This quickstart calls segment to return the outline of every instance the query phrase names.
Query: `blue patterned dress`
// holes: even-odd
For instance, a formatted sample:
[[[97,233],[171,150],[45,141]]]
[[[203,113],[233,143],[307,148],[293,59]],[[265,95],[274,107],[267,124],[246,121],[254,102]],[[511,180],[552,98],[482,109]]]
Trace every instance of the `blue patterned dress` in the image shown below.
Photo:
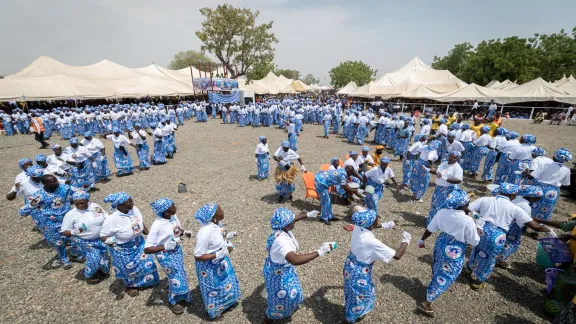
[[[256,154],[257,163],[258,175],[258,179],[262,180],[268,178],[269,176],[269,159],[268,154]]]
[[[485,282],[494,269],[497,257],[502,253],[506,239],[506,232],[500,228],[488,222],[486,222],[483,228],[483,234],[478,245],[472,250],[469,258],[468,267],[472,272],[472,279],[482,281],[480,282]]]
[[[152,256],[144,253],[145,242],[143,237],[140,235],[134,239],[125,243],[116,245],[109,250],[112,257],[112,263],[115,277],[124,281],[126,287],[133,288],[138,288],[147,287],[155,285],[159,282],[159,275]],[[127,216],[119,216],[122,217],[129,217]]]
[[[434,191],[431,202],[430,210],[427,219],[427,224],[429,224],[432,220],[436,214],[441,208],[441,203],[445,201],[449,194],[454,190],[461,187],[458,185],[453,185],[447,186],[437,185]]]
[[[474,144],[471,142],[461,142],[465,149],[464,153],[463,151],[462,167],[464,170],[468,170],[473,157],[474,149]]]
[[[83,256],[86,258],[84,270],[84,275],[87,279],[95,277],[97,271],[101,271],[102,273],[107,274],[110,272],[110,266],[108,249],[104,243],[103,244],[99,238],[89,240],[74,236],[71,241],[74,242],[78,245]]]
[[[547,220],[551,218],[553,211],[560,194],[560,188],[552,185],[540,182],[535,179],[533,181],[533,185],[541,187],[543,192],[543,196],[535,203],[532,203],[530,206],[532,210],[532,217]]]
[[[228,256],[221,259],[214,259],[207,261],[195,261],[196,272],[201,293],[205,308],[208,314],[211,319],[218,317],[223,312],[237,302],[241,297],[238,280],[236,274]]]
[[[108,165],[108,161],[106,156],[102,155],[101,151],[97,151],[97,152],[93,154],[93,156],[97,165],[97,169],[95,171],[95,175],[96,181],[108,179],[111,173],[111,171]]]
[[[265,261],[263,271],[267,295],[267,303],[266,316],[272,320],[276,320],[292,316],[292,315],[303,301],[303,291],[297,274],[294,266],[288,262],[284,264],[278,264],[273,262],[270,255],[270,250],[275,240],[282,232],[276,231],[268,237],[266,248],[268,255]]]
[[[320,198],[321,208],[320,220],[330,220],[334,219],[332,211],[332,207],[329,189],[331,186],[342,185],[346,183],[347,174],[344,169],[336,169],[338,170],[321,171],[315,175],[315,187],[318,194]]]
[[[380,183],[376,183],[376,182],[369,178],[368,178],[366,184],[371,186],[374,187],[374,193],[366,195],[366,200],[365,200],[367,208],[374,210],[378,213],[378,203],[381,198],[383,194],[384,186],[384,184]],[[377,166],[375,167],[379,167],[381,166]]]
[[[409,133],[408,128],[403,128],[398,131],[396,144],[394,148],[394,156],[404,156],[406,153],[408,149],[409,141]],[[405,138],[400,138],[403,136],[408,136]]]
[[[166,149],[165,151],[166,146],[163,139],[154,138],[154,145],[153,162],[157,164],[167,163],[166,162]]]
[[[136,145],[136,150],[138,158],[140,162],[140,168],[149,168],[150,166],[150,160],[149,155],[150,157],[150,151],[148,145],[146,141],[145,140],[142,144]]]
[[[466,244],[457,240],[452,236],[443,232],[438,235],[434,249],[434,260],[432,266],[432,277],[427,289],[427,300],[431,302],[435,301],[440,295],[448,290],[458,277],[463,267],[466,249]]]
[[[521,241],[522,234],[522,230],[516,223],[512,223],[506,235],[506,241],[502,252],[497,258],[498,261],[502,262],[506,261],[509,257],[517,251],[520,245]]]
[[[428,187],[431,176],[430,177],[430,172],[423,168],[422,167],[430,168],[429,162],[422,159],[423,158],[418,158],[412,169],[410,181],[410,188],[414,196],[417,200],[422,198],[426,191]]]
[[[474,174],[477,174],[481,163],[483,158],[488,154],[489,150],[486,146],[476,146],[473,153],[472,158],[468,167],[467,171]]]
[[[134,168],[132,160],[130,154],[124,154],[124,152],[119,148],[114,147],[114,162],[117,170],[117,174],[120,175],[125,175],[130,174],[133,172]]]
[[[485,181],[492,181],[494,176],[493,167],[496,162],[496,158],[498,154],[498,152],[494,150],[490,149],[485,159],[484,164],[482,176],[482,180]]]
[[[373,310],[376,297],[376,291],[375,286],[372,280],[372,273],[373,263],[369,264],[358,261],[354,255],[350,252],[344,264],[343,274],[344,278],[345,310],[345,315],[348,322],[352,323],[364,316]]]
[[[500,184],[506,182],[507,182],[507,180],[510,168],[510,162],[511,162],[508,158],[508,153],[506,153],[502,152],[496,169],[496,175],[494,180],[494,184]]]
[[[192,302],[192,299],[189,288],[187,274],[185,268],[183,257],[183,252],[181,246],[177,245],[175,249],[170,251],[165,250],[155,254],[156,259],[164,271],[168,279],[169,289],[168,301],[172,306],[181,301]]]
[[[410,158],[405,157],[403,163],[403,177],[402,184],[407,186],[410,182],[411,175],[413,167],[414,167],[415,161],[417,161],[419,156],[418,154],[412,154],[411,153]]]

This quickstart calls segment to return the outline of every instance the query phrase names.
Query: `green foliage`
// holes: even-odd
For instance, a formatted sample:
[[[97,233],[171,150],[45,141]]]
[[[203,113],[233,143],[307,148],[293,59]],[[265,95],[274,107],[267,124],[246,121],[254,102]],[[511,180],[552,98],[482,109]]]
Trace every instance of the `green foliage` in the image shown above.
[[[205,17],[201,30],[196,31],[196,35],[203,43],[201,51],[213,53],[218,59],[230,72],[232,78],[244,75],[258,64],[264,66],[273,62],[274,52],[273,44],[279,42],[272,31],[273,21],[257,25],[256,21],[260,12],[245,8],[236,8],[228,4],[222,4],[215,9],[207,8],[200,9],[201,14]]]
[[[338,89],[353,81],[360,87],[374,80],[377,72],[377,70],[373,70],[370,66],[365,63],[361,61],[347,61],[341,63],[337,66],[333,68],[329,71],[329,75],[331,79],[331,84],[334,88]]]
[[[274,70],[275,67],[273,63],[271,62],[260,61],[255,64],[247,71],[246,76],[246,77],[248,81],[253,80],[259,80],[264,78],[269,72]]]
[[[445,57],[435,57],[432,66],[436,69],[447,69],[466,82],[484,85],[493,80],[501,81],[508,79],[522,83],[541,77],[546,80],[553,81],[571,74],[576,75],[576,26],[570,35],[563,30],[550,35],[538,34],[531,38],[510,37],[503,39],[483,41],[474,48],[468,43],[457,44]]]
[[[278,76],[282,75],[285,77],[289,79],[293,79],[296,80],[300,79],[300,72],[296,70],[286,69],[277,69],[273,72]]]
[[[315,78],[312,74],[308,74],[302,81],[307,84],[310,85],[314,84],[318,84],[320,81],[319,79]]]
[[[203,71],[210,71],[209,67],[205,67],[206,63],[212,62],[209,58],[203,54],[199,52],[191,50],[186,51],[182,51],[174,55],[174,56],[170,63],[169,62],[168,68],[176,70],[189,67],[191,65],[196,68]]]

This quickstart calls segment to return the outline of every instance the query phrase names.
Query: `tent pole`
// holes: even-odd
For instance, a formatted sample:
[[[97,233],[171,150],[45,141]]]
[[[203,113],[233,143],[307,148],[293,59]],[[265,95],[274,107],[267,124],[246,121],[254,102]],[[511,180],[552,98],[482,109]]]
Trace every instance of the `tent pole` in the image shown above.
[[[195,91],[194,82],[193,84],[194,80],[192,67],[190,64],[189,68],[190,66],[191,76],[192,81],[193,93],[194,98],[195,96]]]
[[[533,107],[532,107],[529,119],[531,120],[532,119],[535,108]]]
[[[449,106],[451,105],[448,104],[446,109],[445,116],[447,116],[449,112]]]

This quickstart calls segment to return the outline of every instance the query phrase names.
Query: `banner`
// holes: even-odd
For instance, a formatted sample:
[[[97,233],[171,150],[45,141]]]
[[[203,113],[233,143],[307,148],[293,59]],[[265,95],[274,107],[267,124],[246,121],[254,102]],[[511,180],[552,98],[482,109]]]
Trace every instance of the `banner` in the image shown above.
[[[195,90],[200,91],[210,91],[208,90],[217,91],[227,91],[234,90],[238,89],[238,81],[233,79],[225,78],[213,78],[211,83],[211,78],[194,78],[193,83]]]
[[[236,103],[240,101],[240,96],[239,92],[236,92],[229,94],[214,93],[210,92],[209,94],[208,92],[209,102],[212,103]]]

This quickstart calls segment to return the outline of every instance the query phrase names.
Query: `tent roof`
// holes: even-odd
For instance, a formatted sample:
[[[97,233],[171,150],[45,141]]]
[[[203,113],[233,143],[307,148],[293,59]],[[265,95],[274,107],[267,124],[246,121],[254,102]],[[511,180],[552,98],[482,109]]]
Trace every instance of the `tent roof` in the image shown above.
[[[354,81],[350,81],[349,83],[340,89],[337,93],[338,94],[340,94],[347,95],[352,93],[358,89],[358,87]]]

